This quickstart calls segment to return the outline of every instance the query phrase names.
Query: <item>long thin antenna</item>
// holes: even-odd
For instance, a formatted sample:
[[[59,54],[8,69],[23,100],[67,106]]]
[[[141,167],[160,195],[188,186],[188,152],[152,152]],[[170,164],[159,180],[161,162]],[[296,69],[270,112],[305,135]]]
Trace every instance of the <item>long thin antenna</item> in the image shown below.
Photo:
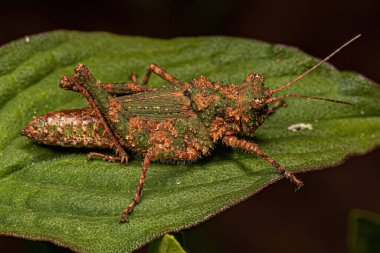
[[[344,44],[336,50],[321,61],[317,64],[299,76],[293,80],[279,88],[274,90],[269,90],[269,94],[277,93],[278,92],[288,87],[296,82],[314,70],[327,61],[333,56],[345,47],[357,39],[362,35],[360,34],[359,34]]]
[[[331,102],[346,104],[354,106],[356,106],[356,105],[349,102],[324,98],[315,97],[311,96],[307,96],[296,94],[287,94],[277,97],[271,97],[268,99],[267,99],[265,103],[270,103],[283,98],[288,97],[307,98],[305,99],[319,100]]]

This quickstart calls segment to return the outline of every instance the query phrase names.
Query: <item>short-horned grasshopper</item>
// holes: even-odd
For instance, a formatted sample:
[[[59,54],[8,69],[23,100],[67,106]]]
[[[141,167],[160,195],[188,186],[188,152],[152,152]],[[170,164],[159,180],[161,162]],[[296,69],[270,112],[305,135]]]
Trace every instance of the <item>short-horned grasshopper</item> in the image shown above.
[[[285,105],[283,98],[293,97],[322,100],[331,102],[351,104],[347,102],[296,94],[287,94],[275,97],[273,95],[290,86],[328,60],[335,54],[360,36],[360,34],[343,45],[312,68],[288,83],[276,89],[264,88],[264,77],[260,74],[249,74],[241,84],[224,84],[210,81],[203,76],[188,82],[182,82],[155,64],[150,64],[142,83],[138,83],[136,75],[132,74],[130,83],[99,83],[85,65],[79,64],[75,69],[75,74],[71,76],[63,76],[60,83],[61,88],[81,93],[87,100],[90,107],[79,109],[49,112],[34,119],[22,129],[21,134],[39,143],[62,146],[113,149],[116,155],[112,156],[94,152],[88,153],[88,158],[99,157],[108,161],[128,163],[128,155],[125,148],[144,156],[141,174],[133,200],[121,215],[120,222],[128,221],[127,216],[140,200],[146,174],[151,161],[164,160],[191,161],[210,153],[219,140],[228,146],[245,150],[257,154],[266,160],[299,189],[304,184],[299,179],[262,151],[258,145],[239,136],[252,137],[259,126],[279,108]],[[169,82],[168,86],[154,89],[146,86],[152,72]]]

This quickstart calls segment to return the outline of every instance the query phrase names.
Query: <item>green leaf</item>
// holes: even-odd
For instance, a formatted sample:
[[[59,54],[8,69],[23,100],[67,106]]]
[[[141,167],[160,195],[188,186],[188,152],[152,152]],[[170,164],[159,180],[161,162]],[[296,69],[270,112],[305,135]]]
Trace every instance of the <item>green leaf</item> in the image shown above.
[[[174,236],[167,234],[152,243],[149,247],[148,253],[186,253]]]
[[[350,214],[349,223],[349,227],[348,240],[350,251],[352,253],[380,253],[380,216],[368,211],[362,210],[353,210]]]
[[[169,231],[176,231],[196,224],[239,202],[281,178],[274,168],[255,154],[246,154],[219,146],[212,155],[193,164],[180,165],[152,163],[148,173],[141,203],[135,209],[128,224],[119,224],[118,219],[121,212],[131,201],[141,170],[141,159],[134,158],[127,167],[101,161],[86,161],[86,150],[68,149],[38,145],[19,135],[19,130],[35,116],[53,110],[85,107],[86,103],[80,94],[64,91],[57,86],[61,75],[71,75],[77,63],[85,63],[93,72],[96,78],[105,82],[119,82],[127,79],[132,71],[142,76],[148,64],[157,63],[182,81],[188,81],[201,75],[231,83],[240,83],[251,71],[265,74],[267,87],[274,88],[287,82],[315,64],[317,60],[303,53],[297,49],[250,40],[220,37],[204,37],[163,40],[120,36],[104,33],[87,33],[59,31],[29,37],[31,41],[20,40],[4,46],[0,50],[0,233],[36,240],[50,241],[77,251],[90,252],[129,252]],[[380,144],[380,88],[361,75],[348,72],[339,72],[328,64],[324,65],[285,92],[324,97],[357,103],[358,107],[332,103],[293,98],[287,99],[288,107],[280,110],[270,117],[258,131],[255,140],[265,152],[292,171],[329,167],[341,162],[350,154],[362,154]],[[287,127],[297,123],[311,123],[314,130],[288,131]],[[166,83],[154,75],[151,85],[160,86]]]

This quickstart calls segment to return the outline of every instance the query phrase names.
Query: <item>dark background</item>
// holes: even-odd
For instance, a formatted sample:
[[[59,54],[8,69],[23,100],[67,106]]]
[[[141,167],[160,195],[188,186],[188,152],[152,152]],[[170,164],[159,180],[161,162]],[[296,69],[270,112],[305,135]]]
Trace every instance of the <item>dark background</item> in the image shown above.
[[[330,61],[339,69],[359,72],[378,83],[380,82],[379,62],[380,58],[380,2],[375,0],[345,1],[322,0],[316,1],[280,1],[270,0],[250,1],[246,0],[178,1],[173,0],[131,1],[112,0],[104,1],[77,1],[60,3],[31,1],[24,4],[18,1],[0,3],[0,45],[4,44],[27,35],[59,29],[72,29],[86,31],[102,30],[120,34],[167,38],[183,36],[216,35],[223,35],[257,39],[273,43],[280,43],[295,46],[314,56],[322,58],[348,39],[359,33],[364,34],[361,38]],[[182,232],[179,236],[185,237],[187,249],[193,252],[347,252],[346,240],[348,212],[355,208],[360,208],[380,214],[380,203],[379,199],[380,187],[380,149],[363,156],[351,158],[341,166],[321,171],[298,175],[305,182],[305,187],[295,194],[289,182],[282,181],[265,189],[254,197],[194,228]],[[0,237],[0,252],[68,252],[46,243],[32,243],[19,239],[7,237]],[[146,248],[139,251],[145,252]]]

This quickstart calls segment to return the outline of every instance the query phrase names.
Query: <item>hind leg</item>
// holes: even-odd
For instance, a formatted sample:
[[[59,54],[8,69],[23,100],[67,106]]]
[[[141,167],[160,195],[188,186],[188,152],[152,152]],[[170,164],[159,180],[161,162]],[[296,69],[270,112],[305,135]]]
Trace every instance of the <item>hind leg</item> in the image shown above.
[[[107,91],[100,86],[87,67],[81,64],[75,68],[75,75],[71,76],[66,76],[61,79],[60,85],[63,89],[72,90],[79,92],[86,98],[88,103],[92,108],[96,117],[99,119],[112,143],[111,145],[118,157],[108,156],[97,153],[89,153],[89,159],[95,156],[100,157],[106,160],[113,161],[128,162],[128,156],[123,147],[123,142],[119,135],[124,133],[117,132],[120,129],[126,129],[126,118],[121,115],[124,109],[118,100],[110,95]]]

